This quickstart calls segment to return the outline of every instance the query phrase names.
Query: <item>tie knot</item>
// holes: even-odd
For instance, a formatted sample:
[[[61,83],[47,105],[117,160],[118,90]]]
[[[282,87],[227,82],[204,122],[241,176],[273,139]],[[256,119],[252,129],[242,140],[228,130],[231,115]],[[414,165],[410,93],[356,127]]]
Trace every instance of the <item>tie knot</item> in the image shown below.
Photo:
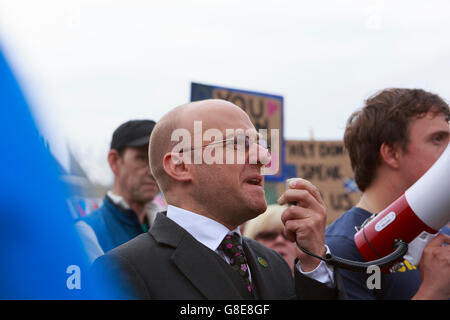
[[[224,238],[221,244],[221,248],[224,253],[229,257],[232,258],[236,256],[241,255],[243,251],[242,245],[240,241],[240,237],[237,233],[233,233],[231,234],[227,234]]]

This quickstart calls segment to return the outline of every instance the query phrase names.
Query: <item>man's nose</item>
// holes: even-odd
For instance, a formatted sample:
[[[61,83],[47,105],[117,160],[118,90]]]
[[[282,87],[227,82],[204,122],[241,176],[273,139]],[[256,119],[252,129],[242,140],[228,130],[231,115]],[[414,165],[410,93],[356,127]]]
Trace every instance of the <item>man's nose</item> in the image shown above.
[[[269,150],[263,146],[255,143],[250,147],[249,154],[249,163],[252,164],[259,164],[263,166],[267,166],[270,163],[271,159],[271,155]]]

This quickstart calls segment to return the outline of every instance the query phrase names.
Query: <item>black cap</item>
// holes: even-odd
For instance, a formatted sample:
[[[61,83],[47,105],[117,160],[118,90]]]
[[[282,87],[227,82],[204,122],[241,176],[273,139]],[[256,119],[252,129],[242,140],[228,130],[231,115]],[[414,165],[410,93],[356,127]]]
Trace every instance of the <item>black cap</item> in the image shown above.
[[[148,144],[149,142],[150,135],[156,123],[152,120],[131,120],[126,122],[121,125],[115,130],[113,134],[110,148],[113,149],[120,150],[126,147],[138,147],[143,146]]]

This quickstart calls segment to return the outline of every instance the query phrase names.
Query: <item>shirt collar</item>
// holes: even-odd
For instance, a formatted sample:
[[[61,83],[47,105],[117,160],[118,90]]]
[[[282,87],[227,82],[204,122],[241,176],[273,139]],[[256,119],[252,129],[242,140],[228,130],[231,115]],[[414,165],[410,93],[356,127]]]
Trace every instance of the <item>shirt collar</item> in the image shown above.
[[[108,197],[113,201],[113,203],[119,206],[124,209],[128,210],[131,209],[130,207],[123,197],[119,195],[113,193],[111,189],[110,191],[107,192]]]
[[[242,238],[239,227],[231,231],[228,228],[216,221],[201,215],[195,213],[172,205],[168,205],[167,212],[167,217],[174,221],[194,237],[198,241],[215,252],[224,238],[229,233],[238,233],[242,243]]]

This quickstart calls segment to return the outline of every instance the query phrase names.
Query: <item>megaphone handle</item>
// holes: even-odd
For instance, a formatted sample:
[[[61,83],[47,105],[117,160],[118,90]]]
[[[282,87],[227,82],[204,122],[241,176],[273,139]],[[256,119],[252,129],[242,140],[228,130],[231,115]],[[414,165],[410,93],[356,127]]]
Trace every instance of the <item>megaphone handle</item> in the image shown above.
[[[375,265],[381,268],[383,268],[390,265],[394,262],[400,259],[405,255],[408,250],[408,244],[402,240],[396,240],[394,244],[395,250],[390,254],[382,258],[368,262],[364,262],[354,261],[334,256],[332,254],[328,254],[324,257],[321,257],[310,252],[297,243],[298,248],[307,254],[339,268],[341,268],[353,271],[363,272],[365,273],[368,267]]]

